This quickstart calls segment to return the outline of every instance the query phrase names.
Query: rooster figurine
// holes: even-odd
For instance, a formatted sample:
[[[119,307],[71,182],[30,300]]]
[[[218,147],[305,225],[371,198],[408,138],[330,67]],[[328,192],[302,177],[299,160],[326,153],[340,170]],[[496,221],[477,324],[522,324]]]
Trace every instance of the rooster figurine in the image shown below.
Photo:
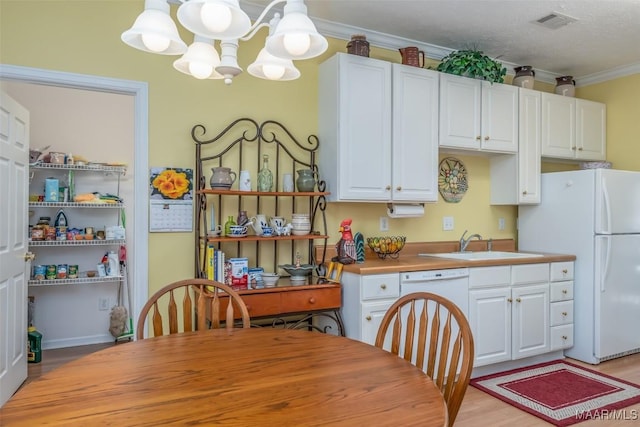
[[[333,261],[337,261],[343,264],[351,264],[357,261],[357,256],[356,247],[351,230],[352,219],[346,219],[341,222],[339,230],[341,234],[341,238],[335,245],[337,256],[331,259]]]

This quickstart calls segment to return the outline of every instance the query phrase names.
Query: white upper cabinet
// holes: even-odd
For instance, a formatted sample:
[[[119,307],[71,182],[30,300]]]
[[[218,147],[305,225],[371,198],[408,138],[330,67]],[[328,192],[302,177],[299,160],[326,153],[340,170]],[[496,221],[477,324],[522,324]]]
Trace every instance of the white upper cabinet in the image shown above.
[[[447,74],[441,74],[440,79],[440,120],[439,143],[440,147],[457,149],[494,152],[518,152],[518,88],[514,86],[495,83]]]
[[[519,118],[518,123],[519,133],[518,154],[511,154],[495,155],[490,158],[491,194],[491,204],[498,205],[535,204],[540,203],[541,167],[541,93],[534,90],[519,88]]]
[[[438,84],[439,73],[432,71],[349,54],[338,53],[320,65],[319,74],[319,165],[324,172],[330,201],[374,201],[386,202],[397,201],[418,202],[437,201],[437,176],[438,148],[437,144]]]
[[[591,101],[542,92],[542,157],[576,160],[590,160],[597,161],[606,159],[606,108],[604,104]]]

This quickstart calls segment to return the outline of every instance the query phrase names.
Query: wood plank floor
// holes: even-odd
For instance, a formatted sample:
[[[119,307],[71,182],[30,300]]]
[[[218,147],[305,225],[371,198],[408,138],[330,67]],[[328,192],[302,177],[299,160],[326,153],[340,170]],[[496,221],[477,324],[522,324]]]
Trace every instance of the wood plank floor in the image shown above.
[[[549,426],[550,424],[514,407],[470,386],[467,391],[455,424],[460,427],[476,427],[480,426],[505,427],[510,427],[515,425],[519,427],[528,427]],[[42,362],[37,364],[29,364],[27,382],[31,381],[67,362],[113,345],[122,345],[126,343],[118,344],[107,343],[51,350],[44,350]],[[638,384],[640,384],[640,353],[595,365],[591,365],[570,359],[566,360],[590,369]],[[623,415],[628,419],[624,420],[601,419],[584,421],[578,425],[588,427],[638,425],[640,421],[640,403],[625,408]]]

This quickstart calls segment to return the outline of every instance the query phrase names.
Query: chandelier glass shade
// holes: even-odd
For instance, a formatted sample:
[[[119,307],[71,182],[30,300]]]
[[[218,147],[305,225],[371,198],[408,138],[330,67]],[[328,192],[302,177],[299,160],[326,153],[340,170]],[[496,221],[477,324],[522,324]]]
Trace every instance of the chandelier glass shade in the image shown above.
[[[327,40],[319,33],[307,15],[307,9],[303,0],[274,0],[267,6],[252,26],[249,16],[240,7],[238,0],[145,0],[145,9],[136,19],[132,27],[121,35],[122,41],[132,47],[147,52],[168,55],[184,55],[172,64],[179,71],[199,79],[224,79],[226,84],[231,84],[233,78],[243,71],[236,61],[239,41],[250,40],[261,27],[269,26],[269,35],[257,58],[248,68],[249,74],[262,79],[285,81],[297,79],[301,74],[292,61],[313,58],[325,52],[328,45]],[[176,25],[171,18],[169,2],[180,3],[177,13],[178,20],[184,28],[194,33],[193,43],[189,46],[181,40]],[[282,19],[277,12],[268,24],[262,22],[265,16],[275,4],[286,2]],[[215,49],[216,41],[220,44],[221,54]]]

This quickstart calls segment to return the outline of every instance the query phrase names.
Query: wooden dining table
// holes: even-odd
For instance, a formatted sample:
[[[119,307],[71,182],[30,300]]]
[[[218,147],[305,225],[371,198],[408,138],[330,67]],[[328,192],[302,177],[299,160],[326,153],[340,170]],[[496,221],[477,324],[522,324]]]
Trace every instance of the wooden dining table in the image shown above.
[[[0,410],[0,423],[3,427],[27,425],[138,426],[180,425],[269,426],[445,426],[447,418],[444,399],[430,378],[408,362],[376,347],[343,337],[302,330],[263,328],[231,330],[217,329],[164,336],[115,345],[64,365],[25,385]]]

